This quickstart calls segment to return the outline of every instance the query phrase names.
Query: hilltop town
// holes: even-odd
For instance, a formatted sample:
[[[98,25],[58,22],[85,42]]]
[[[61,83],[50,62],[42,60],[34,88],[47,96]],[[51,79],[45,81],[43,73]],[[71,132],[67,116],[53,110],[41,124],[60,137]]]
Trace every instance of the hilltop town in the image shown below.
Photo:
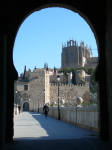
[[[60,100],[63,99],[67,103],[71,101],[75,100],[76,97],[84,97],[85,93],[89,93],[91,82],[91,76],[86,73],[84,69],[80,69],[78,70],[77,68],[81,67],[87,69],[92,68],[96,69],[97,63],[98,58],[92,56],[92,52],[90,48],[89,49],[87,45],[85,48],[84,42],[81,41],[80,47],[76,41],[70,39],[69,43],[67,40],[67,47],[62,44],[61,63],[61,68],[55,68],[54,66],[54,69],[48,68],[48,67],[47,63],[44,64],[44,68],[36,68],[36,66],[32,72],[30,68],[27,72],[25,65],[24,72],[25,73],[21,73],[20,76],[16,82],[15,80],[14,87],[14,100],[15,104],[21,105],[22,109],[24,110],[29,109],[27,110],[32,111],[41,105],[42,107],[44,103],[53,104],[54,100],[57,104],[58,98],[58,88],[57,75],[61,76],[60,77],[60,87],[59,85]],[[67,67],[73,69],[71,68],[76,69],[73,73],[72,71],[68,73],[61,70],[66,70]],[[75,81],[75,83],[73,83],[73,78]],[[17,93],[15,93],[15,90],[17,90]]]

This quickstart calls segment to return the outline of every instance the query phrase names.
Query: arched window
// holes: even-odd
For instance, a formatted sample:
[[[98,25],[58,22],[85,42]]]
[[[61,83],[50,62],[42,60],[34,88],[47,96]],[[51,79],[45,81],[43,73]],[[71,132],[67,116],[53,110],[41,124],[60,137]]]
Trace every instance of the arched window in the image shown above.
[[[74,54],[72,52],[70,55],[71,60],[72,59],[74,58]]]

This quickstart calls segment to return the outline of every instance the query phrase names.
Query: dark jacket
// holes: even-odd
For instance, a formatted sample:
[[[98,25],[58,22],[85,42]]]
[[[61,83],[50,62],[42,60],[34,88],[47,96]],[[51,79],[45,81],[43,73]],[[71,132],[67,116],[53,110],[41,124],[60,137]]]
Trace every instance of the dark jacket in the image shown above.
[[[43,108],[43,112],[45,109],[45,111],[49,111],[49,107],[48,106],[44,106]]]

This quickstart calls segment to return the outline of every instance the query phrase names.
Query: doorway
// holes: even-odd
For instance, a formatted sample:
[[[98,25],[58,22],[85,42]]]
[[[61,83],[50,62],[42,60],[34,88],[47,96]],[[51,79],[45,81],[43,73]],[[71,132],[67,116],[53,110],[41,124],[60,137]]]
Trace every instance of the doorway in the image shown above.
[[[26,101],[23,105],[23,111],[29,111],[29,103],[27,102]]]

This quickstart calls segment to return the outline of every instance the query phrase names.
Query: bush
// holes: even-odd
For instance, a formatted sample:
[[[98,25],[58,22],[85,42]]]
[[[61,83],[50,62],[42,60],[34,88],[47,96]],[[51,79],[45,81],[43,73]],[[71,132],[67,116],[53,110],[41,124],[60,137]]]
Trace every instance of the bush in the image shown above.
[[[52,104],[48,105],[51,107],[54,105]]]

